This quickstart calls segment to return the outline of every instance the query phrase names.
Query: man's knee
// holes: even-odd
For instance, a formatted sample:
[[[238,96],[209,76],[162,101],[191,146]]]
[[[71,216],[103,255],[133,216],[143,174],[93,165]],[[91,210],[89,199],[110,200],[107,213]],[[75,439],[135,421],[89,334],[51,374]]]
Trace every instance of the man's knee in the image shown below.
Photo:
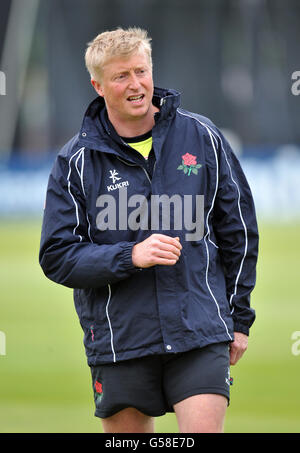
[[[102,419],[102,423],[103,429],[105,433],[134,433],[132,432],[141,433],[150,433],[154,432],[154,421],[153,417],[148,416],[134,408],[127,408],[118,412],[112,416]]]
[[[173,406],[176,414],[179,426],[180,432],[211,433],[219,433],[223,432],[224,421],[227,405],[227,398],[221,395],[209,394],[204,394],[200,395],[195,395],[184,400]]]

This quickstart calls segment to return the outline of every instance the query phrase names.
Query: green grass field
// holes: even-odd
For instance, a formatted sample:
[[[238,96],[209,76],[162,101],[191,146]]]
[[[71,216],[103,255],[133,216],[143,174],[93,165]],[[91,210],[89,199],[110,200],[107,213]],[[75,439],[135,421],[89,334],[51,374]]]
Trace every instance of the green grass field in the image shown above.
[[[28,433],[101,432],[100,421],[92,415],[94,410],[90,374],[86,361],[82,340],[82,333],[73,304],[72,290],[56,285],[45,278],[38,264],[40,222],[2,222],[0,228],[0,278],[1,284],[0,329],[6,335],[6,355],[0,355],[0,433]],[[300,432],[300,357],[292,354],[292,333],[300,330],[300,300],[298,286],[300,279],[299,265],[300,247],[300,225],[290,226],[276,226],[260,225],[260,254],[257,283],[252,299],[252,303],[257,313],[257,319],[251,330],[248,352],[232,370],[234,381],[231,396],[231,403],[227,413],[225,432]],[[158,418],[156,424],[156,432],[178,432],[174,413]]]

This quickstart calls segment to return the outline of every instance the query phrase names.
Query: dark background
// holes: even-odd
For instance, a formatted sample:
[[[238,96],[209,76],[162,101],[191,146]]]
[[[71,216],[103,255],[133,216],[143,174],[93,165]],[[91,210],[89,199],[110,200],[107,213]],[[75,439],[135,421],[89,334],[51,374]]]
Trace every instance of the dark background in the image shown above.
[[[8,19],[14,3],[10,0],[1,0],[0,13],[0,39],[1,71],[5,72],[7,81],[7,96],[0,97],[0,110],[7,110],[3,102],[16,102],[13,96],[18,96],[18,107],[13,118],[2,116],[1,124],[0,149],[3,155],[9,153],[46,154],[57,149],[77,132],[87,105],[96,95],[90,84],[89,75],[84,64],[84,55],[87,43],[103,31],[117,27],[138,26],[147,29],[152,38],[155,85],[179,90],[182,94],[182,107],[209,117],[221,128],[232,130],[245,147],[272,146],[300,142],[299,113],[300,98],[291,94],[292,73],[300,69],[299,53],[300,31],[300,2],[296,0],[77,0],[14,0],[28,5],[21,13],[14,31],[14,39],[7,42]],[[26,65],[21,84],[18,66],[28,27],[31,28]],[[3,52],[4,46],[9,49],[10,57],[8,67],[4,67]],[[5,140],[6,121],[12,130],[9,141]]]

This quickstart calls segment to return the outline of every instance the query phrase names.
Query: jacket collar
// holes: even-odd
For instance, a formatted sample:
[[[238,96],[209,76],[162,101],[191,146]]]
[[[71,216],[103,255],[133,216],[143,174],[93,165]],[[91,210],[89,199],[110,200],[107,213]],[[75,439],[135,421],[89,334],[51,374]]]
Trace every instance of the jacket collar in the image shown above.
[[[112,148],[112,140],[115,141],[115,137],[111,137],[111,132],[109,128],[109,122],[105,120],[107,114],[104,99],[99,96],[91,102],[86,111],[83,120],[79,135],[79,147],[86,147],[106,152],[115,153],[117,149],[114,151]],[[175,90],[155,87],[154,90],[153,102],[161,111],[155,115],[155,129],[164,121],[169,119],[175,115],[176,110],[180,103],[180,94]]]

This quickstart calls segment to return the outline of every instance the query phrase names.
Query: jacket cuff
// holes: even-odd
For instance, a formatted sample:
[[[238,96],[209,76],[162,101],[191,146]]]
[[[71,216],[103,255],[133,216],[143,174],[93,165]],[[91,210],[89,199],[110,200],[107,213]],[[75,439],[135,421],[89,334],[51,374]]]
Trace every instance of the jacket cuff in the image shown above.
[[[234,332],[239,332],[245,334],[245,335],[249,336],[249,329],[250,331],[249,327],[243,324],[236,322],[234,322]]]
[[[123,265],[125,269],[129,271],[131,270],[133,271],[138,269],[133,265],[132,258],[132,250],[133,246],[138,242],[128,242],[123,245],[122,258]]]

